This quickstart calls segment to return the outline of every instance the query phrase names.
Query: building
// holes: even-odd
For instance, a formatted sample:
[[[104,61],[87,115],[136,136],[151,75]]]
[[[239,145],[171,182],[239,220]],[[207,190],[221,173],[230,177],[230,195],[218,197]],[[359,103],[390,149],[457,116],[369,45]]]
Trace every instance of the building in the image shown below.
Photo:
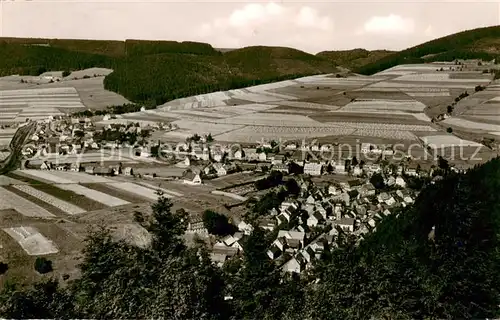
[[[202,184],[202,180],[199,173],[196,173],[191,170],[191,171],[186,172],[186,173],[183,178],[184,183],[192,185],[200,185]]]
[[[313,176],[317,176],[321,175],[322,164],[311,162],[304,164],[304,174],[307,174]]]

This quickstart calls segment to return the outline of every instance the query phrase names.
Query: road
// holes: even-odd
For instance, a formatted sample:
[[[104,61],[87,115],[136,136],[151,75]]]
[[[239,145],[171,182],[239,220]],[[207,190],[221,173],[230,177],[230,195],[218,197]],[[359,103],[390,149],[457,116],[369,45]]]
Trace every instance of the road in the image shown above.
[[[18,163],[22,156],[21,152],[22,152],[23,147],[30,137],[34,132],[36,128],[36,122],[31,120],[28,124],[19,128],[18,129],[12,139],[9,148],[11,153],[5,160],[1,162],[0,174],[5,174],[17,168]]]

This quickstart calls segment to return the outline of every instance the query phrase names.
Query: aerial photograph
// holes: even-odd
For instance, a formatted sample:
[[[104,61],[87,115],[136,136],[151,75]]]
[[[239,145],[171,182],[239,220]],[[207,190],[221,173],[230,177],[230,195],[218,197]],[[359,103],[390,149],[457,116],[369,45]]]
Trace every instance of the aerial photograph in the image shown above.
[[[500,319],[500,1],[315,1],[232,1],[0,0],[0,319],[328,320],[333,319]]]

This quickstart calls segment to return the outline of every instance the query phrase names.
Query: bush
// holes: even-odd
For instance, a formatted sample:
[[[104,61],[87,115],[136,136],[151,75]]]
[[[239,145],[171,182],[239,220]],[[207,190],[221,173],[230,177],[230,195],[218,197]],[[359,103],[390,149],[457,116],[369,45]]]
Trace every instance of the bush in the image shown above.
[[[450,127],[449,127],[445,130],[449,133],[452,133],[453,131],[454,130]]]
[[[47,258],[42,257],[38,257],[35,262],[34,267],[37,272],[41,274],[45,274],[50,272],[53,271],[52,262],[52,261],[45,259]]]
[[[0,275],[6,273],[8,269],[8,264],[4,263],[5,262],[0,262]]]
[[[208,231],[211,234],[220,236],[224,236],[232,234],[237,230],[235,226],[230,223],[229,222],[228,218],[224,215],[211,210],[206,210],[203,214],[203,222],[205,227]]]
[[[66,70],[62,72],[62,77],[66,77],[70,75],[72,73],[70,71]]]

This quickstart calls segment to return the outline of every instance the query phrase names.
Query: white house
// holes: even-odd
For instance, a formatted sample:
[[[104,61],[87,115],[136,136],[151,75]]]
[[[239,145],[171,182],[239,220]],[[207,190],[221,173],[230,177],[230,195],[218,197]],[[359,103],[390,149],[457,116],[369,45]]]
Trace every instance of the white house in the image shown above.
[[[297,259],[294,257],[285,263],[282,268],[284,272],[296,273],[300,273],[304,268],[303,267],[303,263],[302,263]]]
[[[242,151],[240,150],[236,150],[233,155],[234,159],[241,160],[242,158]]]
[[[335,225],[340,227],[343,230],[349,232],[353,232],[354,230],[355,219],[353,218],[343,218],[335,222]]]
[[[258,155],[259,162],[260,161],[265,161],[267,160],[267,156],[265,152],[260,152]]]
[[[359,165],[358,165],[354,167],[353,170],[353,175],[356,176],[361,176],[363,173],[363,171]]]
[[[243,221],[241,221],[238,225],[237,227],[239,231],[243,232],[246,235],[250,235],[254,229],[252,225],[247,223]]]
[[[323,216],[318,212],[316,212],[308,216],[307,222],[306,222],[309,227],[314,227],[318,225],[323,219]]]
[[[338,174],[347,174],[346,170],[345,169],[345,165],[343,164],[336,164],[334,168],[335,169],[335,173]]]
[[[227,175],[227,171],[223,164],[219,163],[215,163],[214,162],[213,167],[216,171],[218,176],[222,176]]]
[[[304,174],[312,175],[313,176],[317,176],[321,175],[322,164],[311,162],[304,164]]]
[[[202,180],[199,174],[192,171],[189,171],[185,174],[183,182],[187,184],[194,185],[200,185],[202,184]]]
[[[406,187],[406,182],[402,177],[398,177],[395,179],[395,183],[396,185],[401,187],[404,188]]]

